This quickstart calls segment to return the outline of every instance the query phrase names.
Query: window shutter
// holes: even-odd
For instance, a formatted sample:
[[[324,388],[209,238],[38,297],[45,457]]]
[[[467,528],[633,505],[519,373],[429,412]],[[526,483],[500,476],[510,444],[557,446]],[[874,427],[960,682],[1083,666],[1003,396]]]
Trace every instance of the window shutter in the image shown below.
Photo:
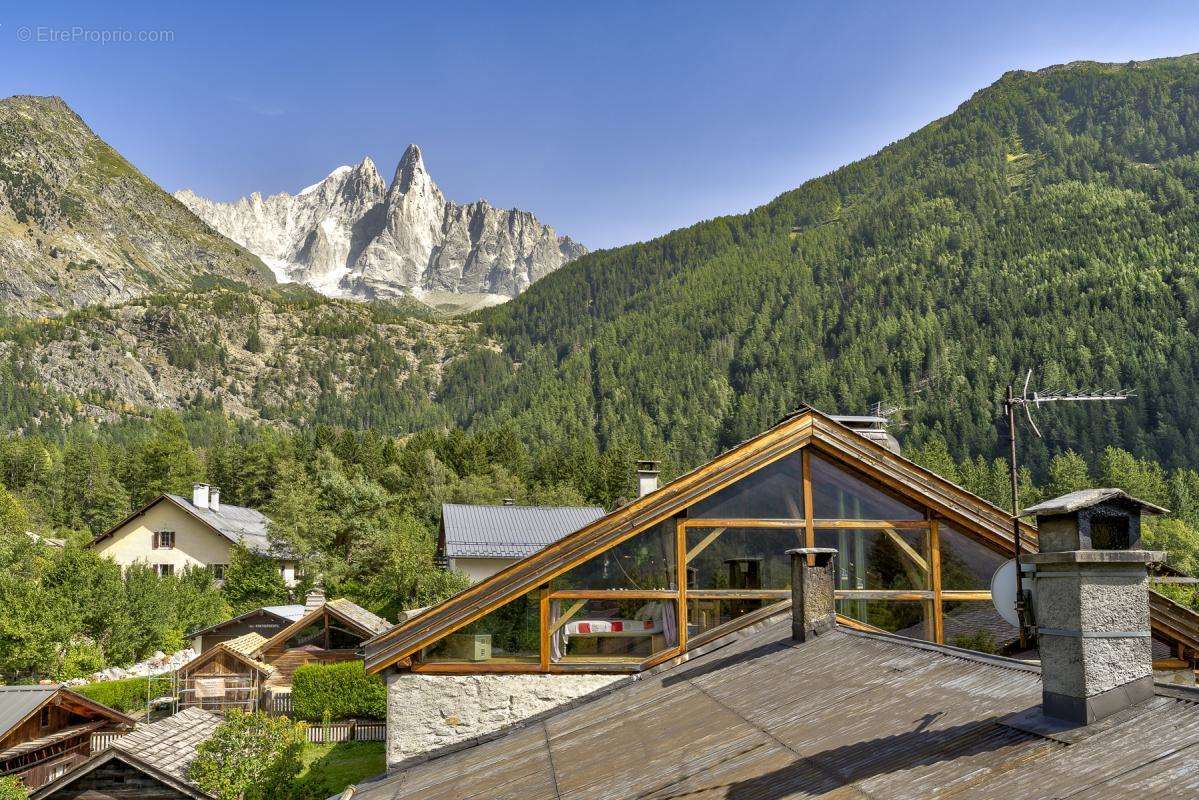
[[[159,536],[157,532],[152,532],[152,549],[158,549],[159,543]]]

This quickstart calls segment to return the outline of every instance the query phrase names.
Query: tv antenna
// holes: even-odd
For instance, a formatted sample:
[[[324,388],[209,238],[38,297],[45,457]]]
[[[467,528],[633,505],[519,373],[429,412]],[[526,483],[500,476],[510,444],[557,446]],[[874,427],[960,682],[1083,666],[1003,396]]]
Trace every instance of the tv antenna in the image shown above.
[[[1015,424],[1017,407],[1022,407],[1026,417],[1033,431],[1039,439],[1043,437],[1033,418],[1032,409],[1045,404],[1063,402],[1123,401],[1135,396],[1131,391],[1121,389],[1089,391],[1075,391],[1053,390],[1028,394],[1032,373],[1031,368],[1026,375],[1021,396],[1016,398],[1012,384],[1008,385],[1004,404],[1009,430],[1009,462],[1012,505],[1013,543],[1013,557],[1015,561],[1016,611],[1019,622],[1020,643],[1022,648],[1027,646],[1025,604],[1022,585],[1022,575],[1019,563],[1022,540],[1020,525],[1020,508],[1018,488],[1017,440]]]

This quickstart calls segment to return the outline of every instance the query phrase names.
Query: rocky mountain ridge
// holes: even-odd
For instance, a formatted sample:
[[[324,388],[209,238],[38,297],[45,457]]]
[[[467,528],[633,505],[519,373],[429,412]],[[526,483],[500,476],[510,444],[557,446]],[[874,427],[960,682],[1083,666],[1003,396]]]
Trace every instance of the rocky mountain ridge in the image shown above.
[[[15,96],[0,100],[0,265],[0,316],[54,316],[89,305],[122,302],[151,292],[182,288],[217,277],[255,286],[269,286],[275,282],[268,268],[255,256],[221,236],[146,177],[96,135],[64,101],[56,97]]]
[[[301,282],[327,295],[374,299],[421,296],[429,292],[484,293],[514,297],[540,278],[585,253],[587,249],[565,236],[559,236],[528,211],[496,209],[484,200],[462,206],[446,199],[427,171],[419,146],[408,146],[389,186],[385,183],[370,158],[338,168],[322,180],[293,194],[281,193],[264,198],[257,193],[230,203],[212,202],[185,188],[174,196],[221,233],[263,258],[279,280]]]

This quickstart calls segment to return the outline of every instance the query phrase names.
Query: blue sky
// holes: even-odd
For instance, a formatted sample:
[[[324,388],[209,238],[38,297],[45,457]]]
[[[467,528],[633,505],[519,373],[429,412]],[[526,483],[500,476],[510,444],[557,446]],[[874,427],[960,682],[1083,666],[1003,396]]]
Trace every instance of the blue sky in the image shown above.
[[[430,173],[451,199],[464,202],[483,197],[502,207],[520,206],[593,248],[641,240],[716,215],[744,211],[833,168],[871,153],[951,110],[1009,69],[1030,69],[1078,59],[1127,61],[1199,51],[1199,3],[927,3],[611,2],[502,3],[221,3],[23,4],[19,10],[0,10],[0,94],[60,94],[108,141],[168,191],[186,187],[224,201],[252,192],[296,191],[337,167],[370,154],[388,180],[408,142],[421,144]],[[170,31],[173,41],[153,43],[79,41],[109,31]]]

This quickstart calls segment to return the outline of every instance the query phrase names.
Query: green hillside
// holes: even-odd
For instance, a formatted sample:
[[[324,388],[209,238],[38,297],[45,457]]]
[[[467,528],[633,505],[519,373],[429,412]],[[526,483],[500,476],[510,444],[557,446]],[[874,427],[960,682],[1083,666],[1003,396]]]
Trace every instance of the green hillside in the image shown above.
[[[1034,367],[1041,387],[1126,386],[1138,392],[1132,402],[1041,413],[1049,444],[1093,456],[1112,443],[1170,466],[1198,463],[1199,325],[1199,209],[1199,58],[1188,57],[1125,65],[1085,63],[1006,75],[945,117],[872,156],[814,180],[747,214],[710,220],[642,244],[589,254],[540,281],[516,301],[480,314],[487,335],[507,345],[502,353],[480,351],[450,368],[439,398],[460,424],[482,427],[508,419],[538,442],[597,436],[601,449],[620,440],[689,465],[762,429],[802,401],[830,411],[862,412],[877,400],[905,407],[903,437],[914,446],[940,431],[958,458],[997,450],[1002,387]],[[1048,454],[1034,446],[1029,462],[1043,469]]]

